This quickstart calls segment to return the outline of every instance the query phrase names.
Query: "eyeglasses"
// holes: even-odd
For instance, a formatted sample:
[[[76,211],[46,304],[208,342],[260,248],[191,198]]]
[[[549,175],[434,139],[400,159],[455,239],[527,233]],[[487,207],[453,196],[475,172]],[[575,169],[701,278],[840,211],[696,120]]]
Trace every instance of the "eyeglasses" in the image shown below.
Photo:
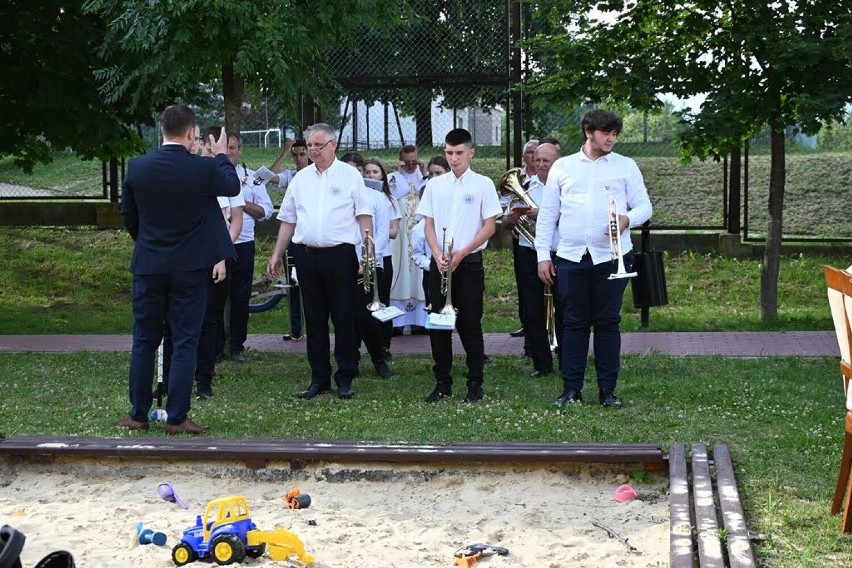
[[[317,146],[309,145],[306,147],[308,152],[318,152],[325,148],[325,147],[333,141],[329,140],[324,144]]]

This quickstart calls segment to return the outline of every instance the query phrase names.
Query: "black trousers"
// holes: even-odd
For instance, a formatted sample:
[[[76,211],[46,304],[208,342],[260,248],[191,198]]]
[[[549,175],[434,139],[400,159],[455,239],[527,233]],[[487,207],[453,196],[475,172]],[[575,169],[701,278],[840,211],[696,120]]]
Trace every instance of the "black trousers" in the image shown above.
[[[213,280],[208,278],[208,289],[207,300],[197,352],[197,365],[195,375],[195,381],[202,389],[211,385],[215,367],[215,361],[219,351],[219,333],[228,293],[228,280],[214,284]]]
[[[335,341],[334,355],[338,369],[334,376],[338,386],[350,386],[357,369],[357,359],[359,343],[355,320],[357,293],[353,284],[357,279],[358,262],[354,245],[342,244],[334,247],[315,249],[296,244],[292,247],[294,259],[298,269],[307,333],[307,353],[312,375],[311,382],[324,388],[330,386],[332,371],[330,360],[329,315],[334,325]]]
[[[544,373],[553,372],[553,362],[546,327],[546,318],[544,294],[544,285],[538,277],[537,267],[537,257],[535,249],[521,246],[516,257],[516,265],[518,272],[519,290],[524,308],[522,321],[525,332],[525,337],[535,370]]]
[[[373,301],[373,290],[365,292],[363,284],[356,282],[356,290],[358,298],[356,302],[356,321],[357,329],[360,339],[359,344],[363,342],[374,364],[384,361],[385,354],[383,346],[383,335],[382,322],[372,317],[372,313],[367,309],[367,305]],[[377,267],[377,280],[381,282],[383,269]]]
[[[255,256],[255,241],[244,242],[235,245],[238,257],[230,266],[229,282],[230,302],[230,354],[243,352],[245,340],[246,342],[249,317],[249,301],[251,294],[251,287],[254,276]]]
[[[468,385],[481,385],[483,381],[484,351],[484,342],[481,321],[483,312],[484,272],[481,252],[467,256],[452,274],[451,291],[451,302],[457,310],[456,328],[466,354],[467,374]],[[439,384],[452,385],[452,330],[430,330],[430,341],[434,364],[433,372]],[[445,306],[446,298],[441,292],[441,275],[433,258],[430,265],[429,278],[429,293],[433,312],[438,312]]]
[[[381,302],[386,306],[390,306],[390,295],[393,278],[393,267],[392,256],[383,256],[383,267],[378,274],[379,276],[379,297]],[[380,322],[382,345],[384,349],[389,350],[393,333],[393,319],[386,322]]]

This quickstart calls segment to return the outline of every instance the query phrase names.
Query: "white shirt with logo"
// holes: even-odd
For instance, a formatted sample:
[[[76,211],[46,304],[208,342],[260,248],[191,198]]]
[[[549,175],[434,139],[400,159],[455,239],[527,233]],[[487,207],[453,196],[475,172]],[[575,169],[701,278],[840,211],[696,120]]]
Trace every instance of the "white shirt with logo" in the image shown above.
[[[433,219],[439,246],[452,242],[454,249],[459,249],[470,244],[482,228],[486,219],[500,217],[502,212],[494,182],[489,178],[469,169],[457,178],[452,171],[430,179],[426,186],[423,197],[417,210],[418,214]],[[479,246],[474,252],[482,250],[487,247],[487,241]]]
[[[277,219],[296,225],[292,242],[312,247],[330,247],[346,243],[354,245],[361,241],[356,215],[373,215],[368,191],[358,170],[351,166],[335,159],[326,171],[320,172],[314,163],[301,170],[294,176],[283,199]]]

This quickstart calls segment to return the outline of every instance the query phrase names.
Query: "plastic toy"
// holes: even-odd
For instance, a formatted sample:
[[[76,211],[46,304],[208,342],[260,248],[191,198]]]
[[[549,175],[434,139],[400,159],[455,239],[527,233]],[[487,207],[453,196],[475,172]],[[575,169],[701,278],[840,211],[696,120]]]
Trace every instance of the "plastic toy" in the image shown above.
[[[178,504],[181,508],[185,509],[189,508],[188,504],[178,496],[171,484],[167,483],[158,484],[157,491],[159,496],[166,501]]]
[[[285,495],[283,499],[290,509],[304,509],[309,507],[311,503],[311,499],[310,495],[303,493],[298,489],[292,489]]]
[[[482,557],[496,554],[501,556],[505,556],[509,554],[509,550],[507,548],[477,543],[465,546],[457,550],[454,554],[456,567],[461,568],[468,568],[479,561]]]
[[[167,537],[164,532],[154,531],[154,530],[144,526],[142,522],[139,522],[136,527],[137,537],[137,542],[142,545],[151,544],[158,546],[164,546],[167,541]]]
[[[205,510],[204,516],[198,515],[195,526],[190,527],[185,530],[180,542],[172,549],[172,559],[178,567],[199,560],[225,565],[242,562],[246,556],[258,558],[268,551],[270,558],[276,561],[290,560],[294,554],[304,565],[311,565],[315,560],[314,556],[306,553],[304,545],[295,533],[281,529],[270,531],[260,531],[251,519],[247,499],[243,496],[228,496],[210,501]]]
[[[614,493],[614,500],[620,503],[633,500],[637,498],[637,493],[633,487],[627,484],[624,484],[618,487],[617,487]]]

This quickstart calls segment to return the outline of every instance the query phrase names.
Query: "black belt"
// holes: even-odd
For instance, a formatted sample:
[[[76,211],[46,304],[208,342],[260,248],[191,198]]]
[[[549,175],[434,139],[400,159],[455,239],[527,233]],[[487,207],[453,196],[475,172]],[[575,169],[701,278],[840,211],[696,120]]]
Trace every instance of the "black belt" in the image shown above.
[[[354,248],[354,245],[347,243],[344,243],[333,246],[325,247],[313,247],[302,244],[296,244],[295,246],[299,248],[305,252],[313,254],[320,254],[329,253],[342,250],[348,247]]]

